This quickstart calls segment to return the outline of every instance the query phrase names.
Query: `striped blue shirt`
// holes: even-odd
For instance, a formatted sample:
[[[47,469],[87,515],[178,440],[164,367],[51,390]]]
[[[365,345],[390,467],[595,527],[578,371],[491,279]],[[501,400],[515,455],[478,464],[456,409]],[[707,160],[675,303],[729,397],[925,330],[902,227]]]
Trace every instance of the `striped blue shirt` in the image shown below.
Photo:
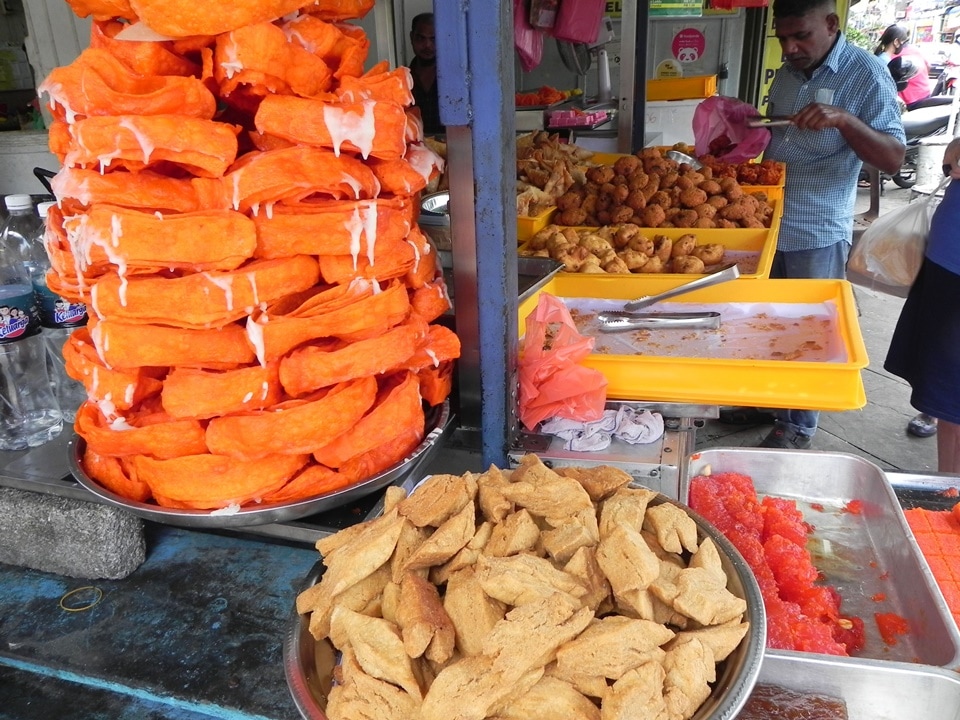
[[[851,244],[857,181],[862,163],[836,128],[815,131],[788,126],[771,128],[772,138],[763,158],[786,162],[787,168],[783,216],[777,250],[789,252],[827,247],[842,241]],[[848,43],[842,35],[810,79],[786,64],[778,70],[771,86],[768,113],[772,115],[793,115],[812,102],[818,102],[839,107],[849,112],[874,129],[892,135],[904,143],[905,138],[893,80],[888,70],[869,53]]]

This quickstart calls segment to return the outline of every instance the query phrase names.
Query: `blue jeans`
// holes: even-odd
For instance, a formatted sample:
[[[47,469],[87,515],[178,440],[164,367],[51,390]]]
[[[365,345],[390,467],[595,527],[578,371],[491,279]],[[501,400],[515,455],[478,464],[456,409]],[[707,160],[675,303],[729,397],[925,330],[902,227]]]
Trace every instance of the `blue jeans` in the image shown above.
[[[850,246],[847,242],[838,242],[833,245],[818,249],[789,252],[776,251],[771,269],[770,278],[829,279],[843,279],[845,275],[845,268]],[[812,437],[817,429],[820,411],[804,410],[783,410],[773,411],[777,422],[806,437]]]

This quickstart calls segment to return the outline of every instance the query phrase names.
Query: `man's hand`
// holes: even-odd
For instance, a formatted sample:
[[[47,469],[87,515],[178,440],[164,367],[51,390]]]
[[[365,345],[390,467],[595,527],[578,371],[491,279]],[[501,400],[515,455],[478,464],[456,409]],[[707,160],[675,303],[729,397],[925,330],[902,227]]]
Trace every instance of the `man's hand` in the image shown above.
[[[851,113],[837,107],[820,103],[813,103],[806,106],[793,116],[793,124],[802,130],[819,131],[830,128],[836,128],[851,148],[862,161],[890,174],[897,173],[903,161],[906,147],[891,135],[875,130]]]
[[[799,128],[810,130],[821,130],[829,128],[836,128],[842,130],[845,125],[849,124],[851,119],[856,120],[855,116],[843,109],[830,105],[819,103],[810,103],[792,117],[793,124]]]

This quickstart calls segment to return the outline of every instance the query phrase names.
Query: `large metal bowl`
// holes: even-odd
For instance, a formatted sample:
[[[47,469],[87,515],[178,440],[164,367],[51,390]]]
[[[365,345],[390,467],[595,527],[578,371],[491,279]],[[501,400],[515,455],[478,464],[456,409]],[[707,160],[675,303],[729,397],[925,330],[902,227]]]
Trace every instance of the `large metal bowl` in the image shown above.
[[[450,198],[449,191],[441,191],[425,195],[421,200],[421,208],[418,223],[423,231],[434,243],[439,251],[449,251],[452,247],[449,212],[449,202]]]
[[[684,509],[696,522],[700,541],[710,536],[717,546],[728,581],[728,590],[748,603],[745,618],[750,624],[750,629],[736,650],[718,666],[717,678],[712,693],[694,715],[692,720],[733,720],[746,703],[760,673],[766,643],[766,616],[759,587],[752,571],[735,547],[710,523],[686,506],[660,494],[651,504],[670,503]],[[334,648],[326,639],[319,642],[309,633],[309,616],[299,616],[294,606],[283,647],[284,667],[289,690],[304,720],[325,720],[326,697],[331,685],[336,657]],[[322,562],[318,561],[305,579],[301,589],[305,589],[317,583],[324,572]],[[409,490],[414,486],[410,477],[403,485]]]
[[[417,470],[430,459],[439,447],[439,441],[450,421],[449,400],[439,407],[429,409],[426,415],[426,434],[420,444],[403,460],[384,471],[352,486],[300,501],[244,507],[232,512],[168,508],[149,503],[134,501],[115,494],[87,475],[80,462],[85,448],[85,441],[80,437],[68,445],[68,459],[71,472],[80,485],[107,503],[117,506],[145,519],[177,526],[207,528],[231,528],[294,520],[348,504],[359,498],[369,495],[401,479],[407,474],[417,474]]]

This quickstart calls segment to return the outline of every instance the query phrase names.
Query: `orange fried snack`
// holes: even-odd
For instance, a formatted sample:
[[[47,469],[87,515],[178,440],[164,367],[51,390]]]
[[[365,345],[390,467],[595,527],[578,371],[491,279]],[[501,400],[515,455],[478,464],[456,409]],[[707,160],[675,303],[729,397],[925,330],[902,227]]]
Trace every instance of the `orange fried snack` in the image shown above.
[[[252,410],[261,410],[280,402],[282,394],[278,378],[278,364],[272,363],[264,367],[257,365],[230,370],[220,371],[175,367],[164,379],[161,397],[163,409],[174,418],[208,419],[213,417]]]
[[[406,108],[413,104],[412,85],[410,70],[405,66],[390,70],[388,61],[382,61],[359,77],[345,76],[340,79],[340,83],[336,90],[336,96],[342,102],[359,102],[365,100],[390,101]]]
[[[333,72],[334,78],[338,81],[345,77],[358,77],[363,74],[365,63],[369,49],[369,41],[361,28],[347,23],[333,23],[309,14],[304,13],[282,24],[284,33],[321,59]]]
[[[137,15],[149,28],[160,34],[172,37],[181,37],[193,35],[216,35],[249,25],[273,20],[292,12],[314,0],[225,0],[201,2],[194,0],[130,0],[130,4]]]
[[[139,502],[145,502],[151,498],[151,490],[149,486],[138,479],[132,469],[132,462],[130,467],[126,467],[123,459],[110,456],[100,455],[87,447],[81,460],[81,465],[86,475],[97,481],[108,490],[124,498]]]
[[[429,322],[433,321],[441,316],[451,308],[451,304],[443,277],[439,276],[434,280],[423,285],[412,293],[411,305],[415,312]]]
[[[415,290],[434,280],[437,276],[439,270],[437,253],[432,243],[416,225],[407,236],[406,241],[414,251],[415,257],[414,264],[411,270],[407,272],[404,278],[405,284],[410,288]]]
[[[79,117],[99,115],[182,115],[211,120],[216,112],[216,101],[212,94],[200,80],[187,76],[143,76],[135,73],[105,49],[87,48],[71,64],[55,68],[38,87],[38,94],[49,93],[51,110],[56,119],[72,122]]]
[[[280,382],[289,395],[298,397],[328,386],[358,378],[371,377],[400,366],[412,356],[428,332],[426,323],[416,316],[411,316],[407,321],[374,338],[347,343],[331,342],[306,345],[292,351],[280,361]]]
[[[449,362],[459,357],[461,352],[461,345],[458,336],[450,329],[441,325],[429,325],[427,335],[422,338],[416,350],[408,359],[391,370],[397,371],[404,369],[418,371],[438,366],[442,363]]]
[[[109,402],[118,410],[123,411],[128,410],[161,391],[162,383],[149,368],[140,368],[122,370],[107,367],[100,358],[94,346],[87,327],[81,327],[74,331],[64,345],[63,352],[67,375],[84,385],[89,398],[95,402]]]
[[[411,195],[422,191],[431,180],[442,171],[444,161],[425,145],[409,144],[404,159],[388,160],[371,159],[369,165],[381,186],[382,192],[397,195]]]
[[[313,97],[326,92],[332,84],[332,72],[324,61],[298,43],[289,40],[281,28],[267,21],[252,25],[242,26],[217,38],[214,54],[214,75],[222,96],[229,96],[242,84],[255,95],[268,96],[274,93],[285,94],[291,93],[303,97]]]
[[[417,446],[424,437],[424,429],[422,425],[416,428],[412,427],[406,429],[402,434],[370,451],[350,459],[339,470],[340,474],[346,477],[353,483],[369,478],[392,467],[406,458]]]
[[[85,18],[92,15],[95,20],[101,21],[121,17],[131,21],[135,20],[136,16],[128,0],[66,0],[77,17]]]
[[[332,149],[337,156],[342,152],[359,153],[363,158],[372,157],[388,160],[403,158],[406,148],[405,135],[407,118],[402,105],[388,101],[364,100],[357,102],[335,102],[284,95],[271,95],[264,98],[256,113],[255,124],[260,132],[283,138],[291,142]]]
[[[256,230],[252,220],[240,213],[230,210],[215,210],[166,215],[150,213],[106,204],[95,204],[88,213],[66,218],[63,225],[80,269],[100,265],[106,270],[112,264],[124,269],[143,269],[155,271],[180,269],[198,271],[218,270],[227,271],[234,270],[252,256],[256,246]],[[205,241],[206,238],[217,238],[216,242]]]
[[[351,484],[351,479],[329,468],[314,464],[308,466],[299,474],[277,490],[265,495],[261,501],[265,504],[271,504],[290,503],[325,494],[344,488]]]
[[[452,360],[440,363],[437,367],[428,367],[418,371],[417,375],[420,385],[421,398],[431,406],[436,406],[442,404],[452,391],[454,364]]]
[[[310,296],[297,305],[298,298],[289,297],[267,308],[265,312],[254,312],[247,322],[247,333],[258,352],[261,364],[280,358],[298,345],[314,339],[330,337],[359,339],[378,336],[403,321],[411,311],[406,289],[399,283],[392,283],[379,290],[371,282],[359,281],[345,285],[339,285]]]
[[[274,207],[272,215],[259,214],[253,218],[257,231],[257,257],[268,258],[281,257],[294,254],[367,256],[370,260],[375,254],[375,244],[382,241],[387,243],[404,240],[413,225],[414,204],[405,198],[353,201],[329,201],[291,206],[283,205]]]
[[[419,390],[419,382],[413,373],[405,372],[387,379],[381,389],[373,406],[357,423],[329,443],[313,453],[314,459],[323,465],[333,468],[338,468],[354,457],[374,450],[379,446],[396,438],[411,428],[424,428],[424,415]]]
[[[302,8],[301,12],[308,13],[329,21],[336,21],[363,18],[375,4],[374,0],[315,0],[317,1]]]
[[[215,418],[209,421],[206,432],[206,443],[211,452],[242,460],[261,458],[275,453],[286,454],[308,453],[320,448],[331,438],[343,433],[357,422],[371,406],[376,398],[377,383],[371,376],[341,383],[303,399],[284,402],[266,410]]]
[[[95,203],[103,203],[126,207],[153,211],[186,213],[203,210],[224,210],[229,208],[229,201],[221,178],[176,178],[145,170],[138,172],[117,171],[102,174],[95,170],[64,167],[51,179],[51,188],[61,203],[88,206]],[[80,208],[70,208],[75,211]]]
[[[124,323],[111,320],[101,320],[91,317],[88,327],[98,354],[105,364],[114,369],[134,369],[142,367],[176,366],[215,369],[229,369],[255,361],[254,351],[250,348],[244,329],[235,323],[214,329],[192,330],[162,325]]]
[[[112,167],[139,170],[162,163],[171,163],[199,177],[221,177],[234,160],[237,152],[237,140],[234,127],[223,123],[184,116],[173,115],[127,116],[96,116],[87,118],[71,125],[66,132],[53,130],[62,123],[55,121],[52,125],[49,141],[51,151],[60,158],[65,166],[102,169]]]
[[[200,66],[178,53],[173,43],[169,41],[162,42],[117,40],[116,35],[129,25],[110,19],[98,19],[91,26],[90,48],[102,48],[118,59],[134,72],[143,76],[189,75],[200,76]]]
[[[76,416],[75,425],[76,433],[85,439],[88,448],[101,455],[115,456],[147,455],[165,459],[207,452],[203,427],[195,420],[171,420],[167,422],[153,422],[140,427],[133,425],[121,418],[112,421],[107,419],[95,403],[88,401],[81,405]]]
[[[316,194],[338,198],[364,199],[376,197],[379,190],[377,180],[369,167],[358,159],[347,156],[338,157],[328,150],[303,146],[296,146],[265,152],[250,152],[238,159],[230,169],[224,180],[232,199],[234,209],[258,212],[259,206],[282,201],[297,202]]]
[[[405,240],[396,240],[391,242],[378,241],[372,261],[363,255],[322,255],[317,258],[322,277],[329,284],[344,284],[358,278],[383,282],[396,278],[402,278],[413,271],[419,260],[415,246]]]
[[[133,460],[138,478],[149,486],[158,504],[180,508],[215,509],[257,501],[281,487],[302,468],[309,458],[304,455],[274,455],[251,461],[245,461],[214,454],[197,454],[173,459],[154,459],[148,456],[138,456]]]
[[[92,303],[98,316],[113,320],[163,324],[199,330],[222,326],[246,316],[262,302],[269,302],[292,292],[298,292],[314,286],[319,279],[316,260],[310,256],[299,255],[275,260],[257,260],[228,272],[213,271],[168,278],[154,275],[127,278],[112,272],[99,278],[91,290]]]

